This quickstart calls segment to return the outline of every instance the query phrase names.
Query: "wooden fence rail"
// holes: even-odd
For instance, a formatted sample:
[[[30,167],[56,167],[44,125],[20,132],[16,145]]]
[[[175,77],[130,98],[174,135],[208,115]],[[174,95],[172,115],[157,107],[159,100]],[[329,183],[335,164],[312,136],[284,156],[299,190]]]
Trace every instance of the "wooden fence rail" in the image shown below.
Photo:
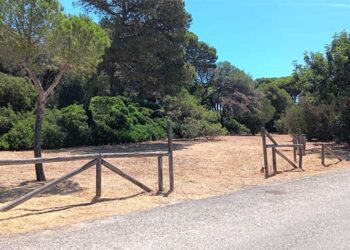
[[[330,154],[331,155],[335,158],[339,160],[340,161],[344,160],[343,159],[339,157],[329,148],[327,144],[321,143],[323,144],[318,144],[321,145],[322,149],[321,150],[321,162],[323,166],[327,165],[325,163],[326,153]]]
[[[158,191],[163,192],[163,157],[168,157],[169,169],[169,186],[170,192],[174,191],[174,178],[173,155],[173,139],[171,121],[168,124],[168,151],[166,152],[161,151],[145,152],[117,153],[110,153],[92,154],[69,156],[56,157],[38,158],[7,159],[0,159],[0,166],[33,164],[38,163],[47,163],[66,162],[80,160],[92,160],[82,166],[63,176],[56,179],[33,191],[11,202],[0,208],[0,212],[5,212],[16,207],[34,197],[56,186],[64,181],[73,177],[89,169],[94,166],[96,166],[96,198],[99,198],[102,194],[102,167],[105,167],[149,193],[153,190],[104,159],[111,158],[149,157],[157,157],[158,161]]]
[[[267,132],[265,128],[261,129],[262,140],[263,150],[264,164],[264,168],[265,178],[269,178],[271,176],[269,175],[268,156],[267,149],[271,148],[272,150],[272,159],[273,175],[277,175],[277,162],[276,155],[278,155],[286,161],[292,166],[297,169],[303,171],[302,167],[302,163],[303,149],[306,145],[303,143],[296,143],[295,139],[294,141],[293,139],[293,144],[278,144],[276,140]],[[277,149],[280,148],[291,148],[289,147],[293,148],[294,155],[294,162],[291,160],[279,150]],[[297,166],[295,163],[297,161],[296,156],[296,150],[300,151],[299,152],[299,161]],[[274,144],[267,144],[267,139],[268,139]]]

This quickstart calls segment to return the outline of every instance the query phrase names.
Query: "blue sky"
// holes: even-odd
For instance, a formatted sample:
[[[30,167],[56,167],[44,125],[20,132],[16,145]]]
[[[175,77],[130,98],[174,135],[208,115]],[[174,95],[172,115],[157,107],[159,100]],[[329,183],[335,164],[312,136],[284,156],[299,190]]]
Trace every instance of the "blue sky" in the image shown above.
[[[250,74],[255,78],[260,77],[273,77],[289,75],[293,68],[293,61],[297,60],[300,64],[303,60],[303,52],[308,51],[318,51],[323,52],[325,45],[330,42],[335,32],[350,31],[350,0],[185,0],[187,10],[194,18],[190,29],[199,36],[200,40],[205,41],[217,49],[220,61],[226,60]],[[59,0],[68,13],[78,13],[79,9],[73,8],[71,0]]]

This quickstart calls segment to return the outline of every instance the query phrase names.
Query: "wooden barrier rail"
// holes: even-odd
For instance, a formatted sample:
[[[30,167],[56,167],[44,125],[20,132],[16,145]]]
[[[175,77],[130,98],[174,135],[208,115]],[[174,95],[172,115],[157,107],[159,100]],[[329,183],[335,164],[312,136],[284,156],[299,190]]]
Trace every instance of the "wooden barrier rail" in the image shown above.
[[[40,163],[52,163],[72,161],[83,160],[95,159],[100,157],[105,158],[138,158],[149,157],[168,156],[170,152],[159,152],[156,151],[152,152],[141,152],[119,153],[112,153],[90,154],[80,155],[68,156],[54,157],[36,158],[6,159],[0,159],[0,166],[13,165],[24,165]]]
[[[326,154],[327,153],[331,155],[335,158],[339,160],[340,161],[344,160],[343,159],[339,157],[328,147],[330,145],[323,143],[319,144],[314,144],[317,145],[321,145],[321,162],[323,166],[326,166],[325,162]]]
[[[269,178],[268,158],[267,149],[270,148],[272,149],[272,157],[273,175],[277,174],[277,161],[276,156],[277,154],[295,168],[300,170],[303,171],[302,166],[303,147],[304,149],[305,144],[301,143],[296,143],[294,139],[292,144],[278,144],[276,140],[267,132],[265,128],[261,128],[262,142],[263,146],[264,166],[264,168],[265,178]],[[298,166],[280,151],[279,152],[278,148],[289,148],[287,147],[292,147],[294,152],[294,160],[296,163],[296,150],[299,150],[299,161]],[[274,144],[267,144],[267,139],[268,139]]]
[[[69,156],[55,157],[39,158],[5,159],[0,160],[0,166],[33,164],[38,163],[49,163],[64,162],[80,160],[92,160],[82,166],[76,169],[63,176],[56,179],[33,191],[19,198],[0,208],[0,212],[5,212],[22,204],[35,196],[44,192],[56,186],[64,181],[73,177],[89,169],[94,166],[96,166],[96,194],[95,198],[99,198],[102,193],[102,167],[105,167],[144,190],[151,193],[152,189],[148,187],[104,159],[109,158],[119,158],[142,157],[158,157],[158,190],[159,192],[163,191],[163,157],[168,157],[169,169],[169,188],[170,192],[174,191],[174,178],[173,155],[173,144],[172,140],[173,136],[171,123],[169,121],[168,126],[168,151],[166,152],[161,151],[145,152],[115,153],[110,153],[92,154]]]

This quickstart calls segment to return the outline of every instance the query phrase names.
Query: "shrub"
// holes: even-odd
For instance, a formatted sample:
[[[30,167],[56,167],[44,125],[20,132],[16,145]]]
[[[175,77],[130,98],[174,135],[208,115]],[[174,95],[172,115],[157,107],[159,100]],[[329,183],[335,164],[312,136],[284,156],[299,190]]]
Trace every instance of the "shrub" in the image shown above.
[[[0,110],[0,136],[6,133],[12,128],[13,124],[16,119],[16,114],[11,107],[1,107]]]
[[[128,126],[128,116],[129,112],[125,104],[120,98],[116,97],[94,97],[91,101],[89,109],[91,113],[93,121],[93,142],[97,144],[112,143],[116,143],[120,142],[119,140],[117,131]]]
[[[350,106],[348,102],[349,107],[344,108],[336,117],[333,122],[332,127],[334,130],[334,134],[335,136],[338,140],[348,142],[346,143],[350,144]]]
[[[58,123],[58,121],[61,117],[61,113],[59,110],[55,109],[46,109],[46,110],[42,127],[42,147],[46,149],[60,148],[64,146],[63,142],[66,136],[65,134],[57,123]]]
[[[288,133],[288,128],[286,123],[286,119],[284,115],[282,115],[281,118],[275,121],[274,125],[276,132],[281,133],[279,134],[284,134]]]
[[[62,109],[60,118],[58,120],[58,124],[63,133],[64,137],[63,144],[66,147],[68,147],[84,145],[88,142],[90,131],[87,121],[89,120],[82,106],[76,105],[72,105]]]
[[[46,149],[48,149],[61,148],[65,146],[64,143],[65,135],[61,130],[61,129],[57,124],[46,122],[43,123],[42,132],[42,147]]]
[[[0,107],[4,107],[10,105],[14,111],[27,111],[31,110],[34,106],[36,95],[34,88],[31,83],[24,78],[14,77],[1,73],[0,74]]]
[[[166,137],[166,132],[165,128],[166,120],[161,118],[153,119],[151,118],[152,114],[152,110],[139,106],[138,104],[124,98],[118,97],[94,97],[91,102],[90,106],[90,110],[93,122],[92,126],[93,144],[116,143],[122,143],[139,142],[147,140],[157,140]]]
[[[232,134],[244,135],[248,135],[251,134],[250,130],[244,125],[240,123],[233,118],[231,117],[226,117],[228,118],[224,118],[223,123],[224,127]]]
[[[13,126],[9,131],[9,132],[2,136],[0,145],[2,146],[2,149],[19,150],[28,150],[33,148],[34,133],[33,129],[34,125],[34,117],[32,116],[27,117],[27,118],[16,121]]]
[[[336,118],[336,113],[334,105],[324,105],[326,104],[313,105],[310,100],[302,99],[299,105],[295,105],[288,108],[286,113],[285,120],[286,125],[290,134],[295,134],[302,133],[306,134],[308,139],[312,139],[316,138],[322,140],[329,140],[335,137],[332,131],[332,126]]]
[[[219,122],[219,117],[218,113],[210,111],[203,106],[198,103],[197,99],[186,91],[182,91],[182,93],[178,96],[172,97],[168,96],[165,100],[165,105],[169,114],[173,117],[174,123],[174,129],[175,135],[181,138],[192,138],[204,136],[208,136],[212,137],[214,136],[226,134],[228,132],[222,126]]]

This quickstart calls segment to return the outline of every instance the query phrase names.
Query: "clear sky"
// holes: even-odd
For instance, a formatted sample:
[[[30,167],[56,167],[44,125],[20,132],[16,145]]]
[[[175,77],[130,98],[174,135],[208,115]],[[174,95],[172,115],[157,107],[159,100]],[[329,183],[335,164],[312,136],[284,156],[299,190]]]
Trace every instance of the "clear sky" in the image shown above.
[[[293,61],[297,60],[300,64],[303,60],[303,52],[308,51],[324,51],[324,46],[330,42],[335,32],[350,31],[350,0],[185,0],[187,10],[194,18],[190,29],[199,36],[200,40],[205,41],[217,49],[220,61],[226,60],[250,74],[255,78],[260,77],[273,77],[289,75],[293,68]],[[72,0],[59,0],[67,12],[74,13],[80,12],[72,6]]]

